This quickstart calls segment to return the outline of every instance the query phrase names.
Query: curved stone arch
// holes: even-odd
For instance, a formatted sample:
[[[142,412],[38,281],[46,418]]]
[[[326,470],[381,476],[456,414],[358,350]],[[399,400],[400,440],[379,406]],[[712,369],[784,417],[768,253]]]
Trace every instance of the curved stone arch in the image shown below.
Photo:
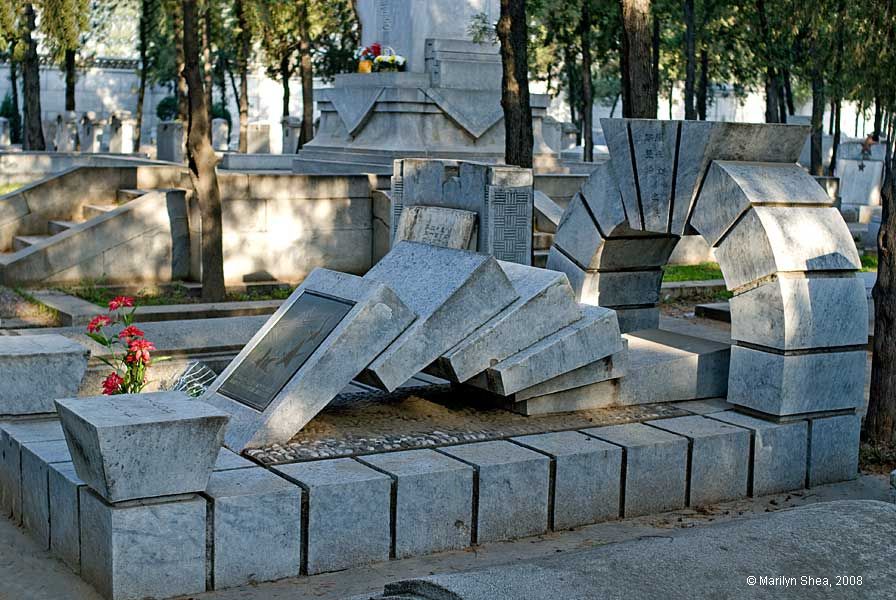
[[[565,211],[548,257],[548,268],[566,272],[581,301],[617,309],[622,331],[657,327],[662,270],[682,234],[699,233],[715,250],[731,299],[733,345],[730,364],[728,401],[759,413],[783,416],[856,409],[863,397],[868,322],[864,285],[856,275],[861,262],[847,226],[829,197],[810,175],[795,164],[807,132],[806,127],[618,119],[602,121],[612,159],[598,166]]]

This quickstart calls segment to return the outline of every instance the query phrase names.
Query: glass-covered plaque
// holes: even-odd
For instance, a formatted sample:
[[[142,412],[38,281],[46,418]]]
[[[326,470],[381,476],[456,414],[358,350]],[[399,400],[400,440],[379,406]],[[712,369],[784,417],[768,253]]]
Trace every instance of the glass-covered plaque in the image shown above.
[[[217,391],[221,394],[259,411],[263,412],[306,361],[338,325],[355,304],[352,302],[307,291],[302,293],[233,371]]]

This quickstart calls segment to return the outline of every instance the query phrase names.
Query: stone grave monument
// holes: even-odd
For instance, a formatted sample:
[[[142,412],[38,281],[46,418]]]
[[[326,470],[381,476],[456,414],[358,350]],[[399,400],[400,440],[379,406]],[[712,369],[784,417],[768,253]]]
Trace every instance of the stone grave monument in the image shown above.
[[[886,144],[876,144],[872,146],[870,156],[863,158],[861,142],[852,141],[840,144],[835,174],[839,179],[840,211],[850,219],[860,223],[870,223],[874,216],[881,213],[881,189],[883,181]]]
[[[131,113],[127,111],[120,111],[113,114],[110,121],[110,131],[108,152],[115,153],[130,154],[135,151],[134,144],[135,122],[131,117]]]
[[[223,152],[229,150],[229,141],[230,129],[227,120],[222,118],[214,118],[211,123],[212,131],[212,144],[215,151]]]
[[[286,116],[281,118],[281,124],[283,137],[282,154],[296,154],[301,133],[302,118],[293,116]]]
[[[501,64],[498,45],[490,41],[474,42],[469,31],[475,16],[482,14],[489,23],[496,22],[500,14],[499,0],[359,0],[358,5],[363,47],[377,43],[407,59],[404,72],[380,72],[337,75],[333,87],[319,90],[316,95],[321,115],[319,128],[314,139],[300,152],[294,168],[299,172],[321,172],[329,164],[340,162],[388,166],[393,158],[421,156],[501,160],[504,154],[503,112],[500,104]],[[532,94],[536,162],[555,164],[558,155],[542,138],[542,126],[549,100],[546,95]]]
[[[0,147],[7,147],[11,145],[10,127],[9,120],[4,117],[0,117]]]
[[[457,209],[475,213],[477,217],[475,241],[471,249],[492,255],[501,260],[530,265],[532,258],[533,207],[533,177],[532,170],[509,166],[461,161],[426,159],[403,159],[395,161],[391,197],[392,235],[394,242],[405,238],[396,234],[401,222],[407,223],[408,217],[403,214],[411,207],[435,207]]]
[[[98,119],[95,113],[91,111],[85,113],[79,121],[81,150],[82,152],[97,153],[101,151],[101,144],[107,122],[104,120]]]
[[[269,154],[271,151],[271,123],[261,122],[248,123],[247,138],[248,145],[247,152],[251,154]]]
[[[159,160],[179,163],[183,163],[184,159],[184,124],[178,121],[166,121],[160,123],[157,127],[157,159]]]
[[[77,114],[73,111],[68,111],[57,116],[56,120],[57,124],[56,130],[56,134],[54,142],[57,152],[73,152],[77,149],[78,139],[78,131]]]

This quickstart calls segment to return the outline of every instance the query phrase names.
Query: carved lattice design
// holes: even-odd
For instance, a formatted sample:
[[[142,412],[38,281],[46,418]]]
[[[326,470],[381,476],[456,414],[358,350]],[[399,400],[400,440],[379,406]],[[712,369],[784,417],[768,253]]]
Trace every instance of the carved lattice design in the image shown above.
[[[488,190],[487,230],[487,252],[502,260],[531,265],[532,239],[532,216],[533,196],[532,189],[527,187],[506,187],[490,186]]]

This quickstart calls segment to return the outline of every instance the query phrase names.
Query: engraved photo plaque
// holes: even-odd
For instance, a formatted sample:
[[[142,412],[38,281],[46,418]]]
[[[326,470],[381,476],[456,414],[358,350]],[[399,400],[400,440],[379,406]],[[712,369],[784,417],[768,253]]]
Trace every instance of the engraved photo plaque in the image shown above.
[[[263,412],[354,306],[353,302],[312,292],[304,291],[277,322],[255,346],[218,389],[218,393],[259,411]]]

